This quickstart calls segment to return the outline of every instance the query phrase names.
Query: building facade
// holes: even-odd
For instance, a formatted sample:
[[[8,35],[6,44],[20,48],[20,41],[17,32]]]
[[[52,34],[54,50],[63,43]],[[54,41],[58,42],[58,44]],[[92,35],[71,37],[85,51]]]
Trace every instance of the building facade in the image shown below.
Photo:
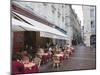
[[[74,10],[73,10],[71,6],[70,7],[70,17],[69,15],[70,19],[70,27],[69,25],[70,29],[69,27],[69,32],[71,40],[72,42],[73,40],[75,44],[79,44],[80,43],[82,39],[81,38],[81,23],[77,15]]]
[[[51,35],[51,32],[47,33],[49,32],[44,32],[46,30],[49,31],[51,30],[44,28],[45,29],[43,29],[43,25],[40,26],[44,31],[34,32],[28,32],[22,33],[24,34],[22,35],[27,37],[23,39],[26,39],[25,42],[31,45],[31,44],[35,43],[37,43],[33,45],[36,47],[38,46],[43,47],[47,44],[45,43],[49,43],[49,42],[55,45],[57,44],[60,47],[65,45],[66,44],[72,44],[72,40],[76,40],[78,41],[77,37],[80,36],[80,24],[77,16],[73,10],[71,6],[72,5],[66,4],[60,4],[54,3],[38,2],[21,2],[13,1],[12,4],[12,11],[14,11],[15,12],[25,16],[27,21],[27,17],[40,23],[45,24],[44,27],[46,26],[45,25],[49,27],[50,29],[53,28],[53,31],[55,29],[65,35],[65,38],[61,36],[55,35],[57,36],[53,35],[58,33],[57,32],[53,32]],[[37,38],[37,41],[32,41],[34,42],[30,41],[29,43],[28,39],[31,39],[31,41],[33,36],[35,38],[32,40],[36,40]],[[33,25],[37,26],[39,27],[34,21]],[[23,16],[21,17],[25,18]],[[27,23],[29,24],[28,21]]]
[[[91,46],[91,45],[96,43],[96,23],[95,12],[95,8],[96,10],[95,6],[83,6],[83,18],[84,32],[84,42],[86,46]]]

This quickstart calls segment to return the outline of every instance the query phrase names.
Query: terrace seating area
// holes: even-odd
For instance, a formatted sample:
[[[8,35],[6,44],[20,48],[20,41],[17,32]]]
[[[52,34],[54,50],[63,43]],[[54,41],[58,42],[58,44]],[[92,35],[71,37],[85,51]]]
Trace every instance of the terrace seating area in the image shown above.
[[[40,66],[47,64],[49,62],[53,62],[52,67],[55,68],[60,67],[62,63],[64,60],[68,60],[70,56],[74,53],[75,49],[71,46],[65,46],[61,48],[56,46],[52,47],[46,48],[38,48],[38,49],[36,53],[29,52],[27,47],[27,51],[25,48],[22,50],[18,52],[14,52],[12,56],[12,74],[16,74],[14,75],[19,74],[26,74],[33,73],[37,73],[41,72],[39,70]],[[32,48],[31,49],[32,51]]]

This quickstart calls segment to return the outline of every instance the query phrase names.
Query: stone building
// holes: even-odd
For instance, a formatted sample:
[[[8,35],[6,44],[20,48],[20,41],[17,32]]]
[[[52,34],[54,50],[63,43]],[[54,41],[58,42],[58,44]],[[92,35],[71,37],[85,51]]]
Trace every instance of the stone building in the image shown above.
[[[86,46],[91,46],[91,45],[96,43],[96,24],[95,11],[96,11],[95,8],[96,10],[95,6],[83,6],[83,18],[84,32],[84,42]]]
[[[78,41],[77,37],[80,36],[80,24],[77,16],[73,10],[71,6],[72,5],[66,4],[53,3],[39,2],[28,2],[12,1],[12,7],[11,5],[12,15],[12,19],[13,17],[12,23],[13,21],[12,28],[12,32],[13,30],[12,35],[13,33],[14,37],[18,35],[18,37],[24,38],[24,40],[22,41],[24,41],[23,45],[27,45],[27,44],[31,46],[38,47],[46,47],[44,46],[48,43],[52,43],[50,44],[56,45],[56,43],[59,47],[63,46],[68,43],[71,44],[73,39],[77,40]],[[23,25],[24,26],[15,26],[17,22],[21,24],[23,24],[22,20],[23,21],[24,21],[27,26],[27,27]],[[15,20],[15,19],[20,21],[21,22],[15,21]],[[29,23],[31,26],[28,27]],[[24,31],[22,32],[20,34],[20,31]],[[16,40],[15,37],[14,40]]]

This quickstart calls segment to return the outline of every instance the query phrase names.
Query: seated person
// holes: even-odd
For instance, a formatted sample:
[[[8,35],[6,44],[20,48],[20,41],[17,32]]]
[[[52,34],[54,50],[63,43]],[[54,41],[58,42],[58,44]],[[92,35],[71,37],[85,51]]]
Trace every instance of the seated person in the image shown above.
[[[25,50],[21,52],[22,57],[23,56],[28,55],[28,52]]]
[[[64,53],[65,52],[61,51],[60,52],[61,57],[60,55],[60,61],[64,60]]]
[[[66,48],[63,53],[64,53],[65,60],[66,59],[70,58],[69,57],[69,54]]]
[[[39,69],[41,62],[41,57],[40,59],[39,55],[36,55],[34,59],[33,58],[33,62],[38,66]]]
[[[44,53],[44,49],[40,48],[37,52],[37,56],[38,54],[42,59],[42,57]]]
[[[72,52],[71,48],[68,48],[67,51],[70,56],[72,53]]]
[[[52,56],[53,56],[56,50],[55,46],[51,51],[52,52]]]
[[[51,52],[52,50],[52,46],[51,48],[50,46],[48,50]]]

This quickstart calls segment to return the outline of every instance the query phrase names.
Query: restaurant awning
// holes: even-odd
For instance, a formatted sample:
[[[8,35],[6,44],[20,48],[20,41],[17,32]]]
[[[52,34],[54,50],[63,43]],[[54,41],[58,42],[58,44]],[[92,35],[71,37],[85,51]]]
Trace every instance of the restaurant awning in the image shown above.
[[[59,39],[68,40],[68,38],[67,38],[53,34],[45,32],[40,32],[40,37],[44,37],[51,38]]]
[[[19,21],[19,24],[22,26],[23,29],[26,29],[27,31],[40,31],[40,32],[46,32],[47,33],[53,34],[53,35],[55,38],[61,39],[62,36],[62,39],[64,39],[67,40],[68,38],[67,38],[67,35],[63,34],[62,32],[59,31],[60,31],[54,28],[53,28],[42,23],[40,23],[40,22],[36,21],[25,16],[22,15],[14,12],[17,15],[29,23],[30,23],[30,24],[28,24],[24,22],[21,22]],[[15,20],[12,19],[12,22],[13,24],[18,25],[18,20],[16,20],[16,23]],[[30,24],[32,24],[30,25]],[[58,37],[58,36],[60,36]],[[12,26],[13,27],[13,26]],[[46,36],[46,35],[45,35]],[[55,35],[55,36],[54,35]],[[52,37],[53,38],[53,37]]]
[[[40,31],[40,29],[30,25],[26,23],[20,21],[13,18],[12,19],[12,31]]]

